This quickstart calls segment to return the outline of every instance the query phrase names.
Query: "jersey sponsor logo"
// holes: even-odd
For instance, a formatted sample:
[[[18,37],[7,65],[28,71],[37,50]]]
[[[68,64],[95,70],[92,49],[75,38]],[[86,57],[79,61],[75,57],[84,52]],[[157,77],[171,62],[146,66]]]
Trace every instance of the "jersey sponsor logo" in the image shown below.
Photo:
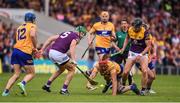
[[[118,38],[122,38],[121,34],[120,36],[119,34]]]
[[[102,35],[106,35],[107,33],[107,31],[102,31]]]
[[[112,31],[108,31],[105,30],[101,31],[96,31],[96,34],[102,36],[110,36],[111,32]]]

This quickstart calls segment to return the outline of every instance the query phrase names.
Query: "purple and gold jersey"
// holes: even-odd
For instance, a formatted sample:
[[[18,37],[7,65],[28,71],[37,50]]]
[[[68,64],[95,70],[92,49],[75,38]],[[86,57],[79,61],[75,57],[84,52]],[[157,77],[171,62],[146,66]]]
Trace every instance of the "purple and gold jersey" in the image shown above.
[[[68,32],[64,32],[60,34],[58,38],[56,39],[51,48],[52,49],[56,50],[60,52],[65,53],[69,50],[70,46],[70,45],[72,41],[72,40],[76,39],[74,40],[78,40],[79,38],[78,34],[74,33],[76,32],[69,31]]]
[[[146,31],[143,26],[142,28],[141,26],[141,30],[138,32],[134,32],[133,28],[134,29],[133,27],[130,27],[128,31],[128,34],[131,40],[131,44],[130,51],[137,53],[141,53],[146,47],[146,43],[145,42],[148,38],[149,40],[149,33],[147,32]]]

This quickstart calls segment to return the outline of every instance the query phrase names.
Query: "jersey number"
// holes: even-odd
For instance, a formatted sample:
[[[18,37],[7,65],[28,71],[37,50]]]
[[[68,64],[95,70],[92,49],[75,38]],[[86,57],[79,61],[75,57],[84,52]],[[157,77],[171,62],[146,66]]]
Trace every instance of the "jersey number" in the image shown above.
[[[20,29],[18,29],[18,40],[21,40],[26,38],[25,31],[26,33],[26,29],[24,28]]]
[[[62,38],[66,38],[71,32],[65,32],[59,36]]]

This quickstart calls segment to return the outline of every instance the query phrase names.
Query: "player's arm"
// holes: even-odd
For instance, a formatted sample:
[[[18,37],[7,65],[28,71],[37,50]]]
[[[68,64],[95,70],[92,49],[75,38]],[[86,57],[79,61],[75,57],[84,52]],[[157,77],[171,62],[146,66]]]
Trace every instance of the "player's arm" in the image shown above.
[[[59,36],[60,35],[55,35],[48,38],[48,39],[44,44],[41,49],[42,53],[51,43],[52,45],[52,41],[53,43]]]
[[[117,46],[116,42],[112,42],[112,47],[113,47],[118,51],[121,49]]]
[[[30,32],[30,34],[34,48],[36,49],[37,47],[37,38],[36,31],[37,31],[35,26],[32,26]]]
[[[94,79],[97,75],[98,71],[96,67],[94,67],[91,74],[89,78],[92,79]]]
[[[116,69],[112,69],[111,72],[112,86],[112,94],[114,97],[117,93],[117,74]]]
[[[93,79],[97,76],[98,72],[96,67],[95,66],[92,70],[91,75],[88,77],[91,79]],[[90,83],[88,80],[86,87],[89,89],[95,88],[90,84]]]
[[[156,58],[157,44],[154,42],[152,42],[152,46],[153,54],[153,58]]]
[[[70,46],[70,50],[69,50],[71,57],[72,60],[75,61],[75,49],[78,42],[77,40],[73,39],[71,42]]]
[[[88,33],[88,45],[91,45],[93,43],[93,39],[95,35],[94,33],[95,31],[94,24],[93,26]]]
[[[116,40],[116,37],[115,28],[113,24],[112,28],[112,32],[111,39],[112,41]]]
[[[149,35],[145,38],[146,48],[144,49],[145,50],[141,52],[141,55],[145,55],[151,48],[152,47],[151,43],[152,43],[149,37]]]
[[[130,35],[127,35],[124,42],[123,46],[121,50],[121,52],[125,52],[124,51],[129,42],[130,37],[128,36]]]

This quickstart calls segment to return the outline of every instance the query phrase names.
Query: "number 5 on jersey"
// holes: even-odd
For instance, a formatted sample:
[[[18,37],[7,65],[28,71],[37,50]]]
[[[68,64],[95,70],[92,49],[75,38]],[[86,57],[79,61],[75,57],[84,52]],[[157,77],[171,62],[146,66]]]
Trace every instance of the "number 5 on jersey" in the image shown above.
[[[72,33],[70,32],[65,32],[59,36],[62,38],[65,38],[70,34]]]

